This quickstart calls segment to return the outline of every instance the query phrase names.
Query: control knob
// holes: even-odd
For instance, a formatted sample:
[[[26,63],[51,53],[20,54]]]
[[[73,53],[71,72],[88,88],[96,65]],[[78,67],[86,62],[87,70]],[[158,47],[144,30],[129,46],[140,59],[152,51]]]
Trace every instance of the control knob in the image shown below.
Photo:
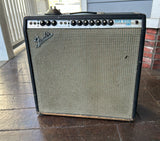
[[[102,25],[105,25],[103,26],[107,25],[107,21],[106,20],[102,20]]]
[[[96,24],[98,27],[101,23],[101,21],[100,20],[96,20]]]
[[[47,27],[48,26],[52,23],[48,20],[46,22]]]
[[[111,27],[114,23],[115,22],[111,19],[109,19],[108,23]]]
[[[94,20],[90,20],[89,23],[89,25],[93,26],[94,24]]]
[[[75,26],[76,25],[76,21],[74,20],[72,20],[71,23],[72,26]]]
[[[84,20],[83,23],[84,26],[87,26],[88,25],[88,21],[86,20]]]
[[[80,20],[78,20],[77,23],[78,26],[81,26],[82,25],[82,21]]]
[[[40,20],[40,25],[43,26],[47,23],[43,20],[41,22]]]
[[[57,23],[54,19],[52,22],[53,27],[54,26],[58,25],[57,24]]]

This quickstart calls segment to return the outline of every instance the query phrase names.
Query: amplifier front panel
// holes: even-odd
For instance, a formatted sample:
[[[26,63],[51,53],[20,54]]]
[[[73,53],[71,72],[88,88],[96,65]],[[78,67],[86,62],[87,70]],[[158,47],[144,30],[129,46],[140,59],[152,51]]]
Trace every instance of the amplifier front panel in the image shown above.
[[[60,114],[83,115],[92,116],[109,117],[129,119],[132,119],[135,90],[137,67],[141,32],[141,28],[137,28],[99,29],[37,29],[30,28],[32,29],[27,29],[30,51],[34,74],[37,93],[39,110],[40,113],[55,113]],[[36,37],[43,38],[45,32],[54,35],[45,41],[38,48],[35,40]]]

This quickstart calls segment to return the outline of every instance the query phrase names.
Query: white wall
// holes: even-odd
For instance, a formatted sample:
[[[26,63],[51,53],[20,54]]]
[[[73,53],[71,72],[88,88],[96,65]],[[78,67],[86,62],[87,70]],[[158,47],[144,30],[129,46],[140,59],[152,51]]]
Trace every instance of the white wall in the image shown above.
[[[81,0],[81,11],[85,12],[85,10],[86,12],[88,8],[87,7],[87,0]]]
[[[160,18],[160,0],[153,0],[152,8],[151,17],[152,18]]]
[[[4,4],[2,0],[0,0],[0,61],[5,60],[7,60],[14,57],[13,48],[11,44],[11,42],[9,34],[10,34],[7,26],[7,22],[6,20],[7,16],[4,9]]]
[[[150,17],[151,13],[152,4],[152,0],[87,0],[88,6],[88,11],[103,12],[111,13],[114,12],[133,12],[142,13],[146,14],[147,17]]]
[[[48,0],[36,0],[36,6],[37,4],[36,10],[37,8],[37,14],[40,15],[44,15],[46,11],[47,11],[49,7]]]
[[[8,56],[5,44],[2,31],[1,26],[0,24],[0,61],[5,61],[9,59]]]
[[[151,16],[148,20],[147,18],[147,27],[150,28],[160,28],[160,0],[153,0],[152,8],[151,12]]]
[[[160,0],[81,0],[81,3],[82,9],[86,9],[84,11],[102,12],[106,12],[110,13],[115,12],[138,12],[146,14],[147,18],[147,22],[146,24],[147,28],[160,28]],[[86,5],[87,2],[87,7]]]

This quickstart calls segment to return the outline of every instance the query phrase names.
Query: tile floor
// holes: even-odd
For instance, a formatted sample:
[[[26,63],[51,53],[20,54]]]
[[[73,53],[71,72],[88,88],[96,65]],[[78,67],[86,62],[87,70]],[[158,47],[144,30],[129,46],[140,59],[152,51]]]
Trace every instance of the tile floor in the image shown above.
[[[160,141],[160,72],[156,71],[152,71],[145,69],[142,70],[141,80],[138,103],[137,113],[136,118],[134,122],[129,122],[102,120],[89,119],[77,118],[61,117],[51,116],[39,116],[36,114],[34,102],[32,93],[32,89],[28,65],[26,54],[26,51],[24,51],[18,55],[18,56],[11,60],[0,68],[0,141],[80,141],[135,141]]]

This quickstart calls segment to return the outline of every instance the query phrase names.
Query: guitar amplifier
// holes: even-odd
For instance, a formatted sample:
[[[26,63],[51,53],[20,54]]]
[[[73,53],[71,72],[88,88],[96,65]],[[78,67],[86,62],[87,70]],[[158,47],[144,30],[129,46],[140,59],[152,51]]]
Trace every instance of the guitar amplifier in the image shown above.
[[[41,114],[79,117],[96,118],[131,121],[135,117],[138,93],[142,60],[145,32],[146,17],[142,14],[134,14],[130,13],[122,14],[85,14],[80,14],[33,16],[24,17],[24,32],[31,77],[37,112]]]

